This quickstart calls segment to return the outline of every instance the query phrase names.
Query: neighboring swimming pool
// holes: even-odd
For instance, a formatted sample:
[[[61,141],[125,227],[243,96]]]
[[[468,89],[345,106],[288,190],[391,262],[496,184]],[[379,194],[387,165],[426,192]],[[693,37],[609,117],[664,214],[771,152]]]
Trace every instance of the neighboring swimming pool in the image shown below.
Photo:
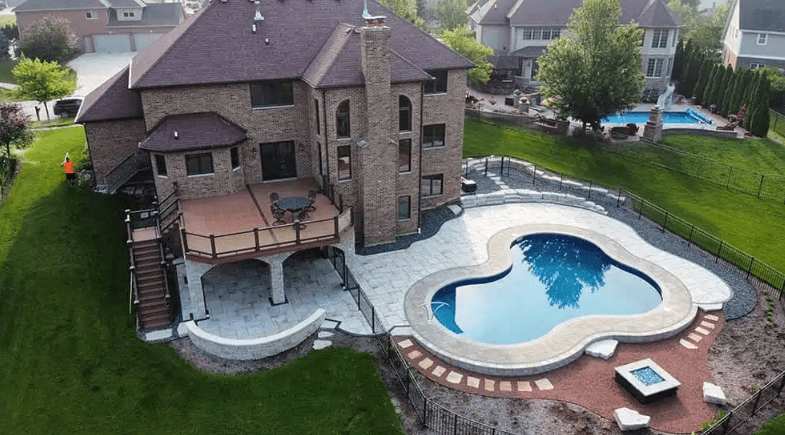
[[[711,124],[712,120],[692,109],[688,108],[683,112],[662,112],[663,123],[682,124],[697,124],[702,123]],[[633,112],[626,112],[612,115],[605,118],[600,122],[611,124],[625,124],[629,123],[644,124],[649,120],[649,112],[635,111]]]
[[[585,240],[568,235],[544,233],[531,235],[515,240],[510,248],[513,266],[501,274],[485,278],[460,281],[438,290],[432,297],[431,308],[437,320],[449,330],[467,339],[490,344],[508,344],[521,343],[541,337],[566,320],[589,315],[632,315],[645,313],[657,307],[662,300],[658,285],[645,274],[613,260],[595,245]]]

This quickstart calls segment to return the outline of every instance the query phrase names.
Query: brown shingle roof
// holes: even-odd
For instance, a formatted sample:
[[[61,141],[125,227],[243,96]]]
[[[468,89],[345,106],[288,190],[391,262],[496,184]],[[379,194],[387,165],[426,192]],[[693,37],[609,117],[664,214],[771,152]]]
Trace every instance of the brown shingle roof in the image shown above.
[[[168,116],[152,131],[144,141],[139,144],[140,148],[152,151],[163,152],[178,152],[231,146],[241,142],[247,138],[246,130],[234,124],[212,112]]]
[[[212,83],[244,82],[258,80],[305,78],[307,70],[311,81],[316,76],[322,75],[321,82],[330,77],[337,78],[332,83],[360,85],[364,83],[350,64],[356,60],[333,55],[342,39],[336,32],[340,22],[355,26],[365,25],[362,16],[363,3],[359,0],[297,0],[264,2],[257,6],[265,20],[257,23],[257,34],[252,33],[251,28],[256,7],[252,2],[241,0],[228,0],[228,3],[214,2],[194,17],[181,25],[133,59],[130,84],[134,88],[177,86]],[[387,24],[391,29],[390,48],[410,62],[391,61],[391,76],[413,76],[412,65],[421,70],[438,69],[471,68],[473,64],[441,43],[381,6],[373,0],[368,0],[368,8],[371,15],[387,15]],[[324,56],[325,65],[311,66],[318,55]],[[337,76],[344,73],[353,74],[353,80]],[[355,39],[349,34],[343,45]],[[334,69],[336,76],[331,75],[330,69]],[[341,46],[340,53],[348,48]]]
[[[141,99],[137,91],[129,90],[128,86],[129,68],[126,67],[86,96],[81,106],[75,122],[79,123],[86,122],[118,119],[141,118],[143,114]]]

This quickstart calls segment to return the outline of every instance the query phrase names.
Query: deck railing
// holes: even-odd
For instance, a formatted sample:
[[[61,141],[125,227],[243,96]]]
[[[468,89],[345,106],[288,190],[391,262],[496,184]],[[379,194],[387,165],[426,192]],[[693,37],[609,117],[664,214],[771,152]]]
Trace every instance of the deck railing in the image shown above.
[[[332,218],[299,222],[285,225],[261,228],[220,235],[210,234],[206,235],[189,232],[181,225],[181,234],[185,255],[214,260],[228,259],[242,255],[278,249],[294,247],[305,244],[335,239],[347,228],[352,225],[352,209],[348,208]]]

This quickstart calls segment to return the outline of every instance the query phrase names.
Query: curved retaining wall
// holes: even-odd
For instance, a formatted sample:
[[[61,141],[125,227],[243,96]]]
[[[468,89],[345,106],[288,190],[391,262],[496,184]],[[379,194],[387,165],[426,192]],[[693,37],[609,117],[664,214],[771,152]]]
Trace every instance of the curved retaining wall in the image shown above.
[[[524,189],[510,189],[492,192],[488,194],[466,195],[461,197],[461,205],[466,208],[513,203],[534,202],[539,202],[559,204],[582,208],[606,215],[607,213],[603,207],[598,205],[579,196],[564,193],[546,192],[541,192]],[[614,200],[616,195],[610,194]]]
[[[194,344],[199,348],[209,353],[226,359],[243,360],[259,359],[274,355],[295,347],[316,331],[325,320],[326,314],[325,310],[320,308],[306,319],[289,329],[273,335],[258,338],[246,339],[231,339],[218,336],[205,331],[197,326],[194,321],[185,322],[189,336]]]

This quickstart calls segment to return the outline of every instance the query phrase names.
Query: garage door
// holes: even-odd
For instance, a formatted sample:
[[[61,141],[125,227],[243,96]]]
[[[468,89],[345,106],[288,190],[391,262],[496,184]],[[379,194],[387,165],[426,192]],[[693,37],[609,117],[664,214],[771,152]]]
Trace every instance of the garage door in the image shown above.
[[[164,33],[135,33],[134,35],[136,47],[136,51],[142,51],[164,35]]]
[[[98,52],[110,53],[123,52],[130,52],[131,48],[129,34],[117,34],[113,35],[93,35],[95,46],[95,51]]]

